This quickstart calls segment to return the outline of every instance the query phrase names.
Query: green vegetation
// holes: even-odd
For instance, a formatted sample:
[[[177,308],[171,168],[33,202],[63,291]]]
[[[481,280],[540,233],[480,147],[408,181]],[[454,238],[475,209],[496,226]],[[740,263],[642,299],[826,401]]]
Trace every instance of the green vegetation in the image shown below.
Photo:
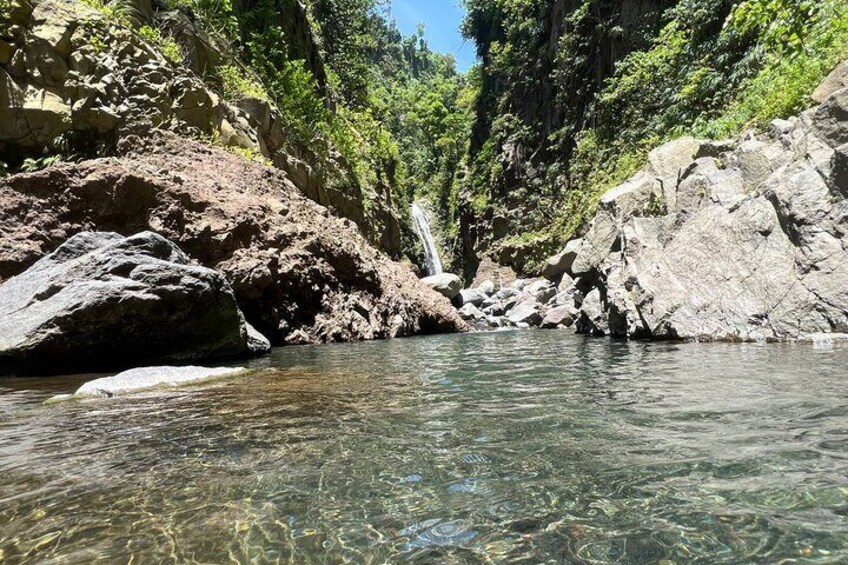
[[[622,21],[619,1],[584,0],[564,16],[566,22],[558,29],[551,29],[552,1],[467,0],[469,11],[464,33],[476,40],[484,63],[470,156],[471,180],[464,186],[471,211],[479,217],[501,214],[509,218],[512,234],[533,233],[545,252],[573,236],[594,213],[598,196],[640,169],[649,150],[670,139],[686,134],[715,138],[733,137],[748,128],[763,129],[772,119],[789,117],[809,105],[809,94],[832,68],[848,55],[848,5],[840,0],[680,0],[667,9],[649,12],[632,21]],[[519,235],[501,242],[504,247],[518,246],[527,239]],[[610,46],[627,55],[614,60],[608,55]],[[532,260],[517,266],[531,270],[536,266]]]
[[[556,18],[557,0],[464,0],[469,12],[462,31],[477,43],[482,64],[466,74],[457,73],[451,57],[430,52],[423,29],[407,38],[400,34],[381,0],[307,0],[305,13],[294,0],[162,0],[161,6],[180,10],[201,25],[223,56],[204,77],[235,105],[246,97],[270,100],[279,109],[288,148],[335,188],[365,194],[368,214],[382,206],[407,216],[410,202],[423,199],[436,214],[450,262],[462,255],[459,218],[478,220],[484,227],[508,226],[475,245],[495,251],[519,269],[531,271],[549,254],[587,226],[602,193],[619,184],[643,166],[648,150],[681,135],[716,138],[734,137],[749,128],[762,129],[772,120],[793,115],[809,104],[809,93],[840,60],[848,57],[848,4],[841,0],[666,0],[645,11],[623,10],[624,0],[578,0]],[[182,47],[167,33],[148,25],[135,29],[174,63],[184,62]],[[132,20],[127,0],[82,0],[119,22]]]
[[[171,36],[164,34],[157,28],[146,25],[138,29],[139,34],[146,40],[158,48],[165,57],[173,63],[178,64],[182,62],[184,58],[182,50],[175,40]]]

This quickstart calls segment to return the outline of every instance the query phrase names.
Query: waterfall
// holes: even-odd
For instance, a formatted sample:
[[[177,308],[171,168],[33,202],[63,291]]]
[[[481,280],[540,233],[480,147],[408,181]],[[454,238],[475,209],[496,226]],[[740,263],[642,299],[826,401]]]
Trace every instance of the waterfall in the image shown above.
[[[415,222],[418,233],[423,243],[425,258],[425,267],[429,276],[437,275],[443,273],[443,269],[435,242],[430,231],[427,219],[423,210],[416,204],[412,204],[412,216]]]

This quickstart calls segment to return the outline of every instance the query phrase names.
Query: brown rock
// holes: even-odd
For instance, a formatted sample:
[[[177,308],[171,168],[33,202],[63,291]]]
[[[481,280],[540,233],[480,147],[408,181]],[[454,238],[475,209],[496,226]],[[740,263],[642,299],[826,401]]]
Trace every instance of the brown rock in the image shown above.
[[[326,209],[303,197],[282,173],[215,148],[162,133],[148,139],[129,138],[120,143],[121,157],[52,167],[37,173],[17,175],[0,180],[0,281],[23,271],[71,236],[82,231],[107,230],[128,235],[149,229],[171,239],[199,263],[225,273],[248,320],[276,344],[329,342],[387,338],[467,329],[447,300],[419,282],[409,270],[374,250],[351,222],[332,217]]]

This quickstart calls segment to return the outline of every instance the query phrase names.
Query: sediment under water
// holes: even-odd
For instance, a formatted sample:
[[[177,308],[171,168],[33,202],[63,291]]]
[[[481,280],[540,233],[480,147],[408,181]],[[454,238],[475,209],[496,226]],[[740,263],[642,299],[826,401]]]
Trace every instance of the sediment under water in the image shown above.
[[[219,382],[207,387],[110,400],[43,405],[45,398],[75,389],[82,379],[0,380],[0,563],[64,562],[201,563],[375,563],[398,562],[445,563],[844,563],[848,558],[848,390],[845,382],[848,348],[837,345],[644,344],[589,340],[557,332],[526,331],[437,337],[364,344],[279,349],[256,365],[279,369],[238,381]]]

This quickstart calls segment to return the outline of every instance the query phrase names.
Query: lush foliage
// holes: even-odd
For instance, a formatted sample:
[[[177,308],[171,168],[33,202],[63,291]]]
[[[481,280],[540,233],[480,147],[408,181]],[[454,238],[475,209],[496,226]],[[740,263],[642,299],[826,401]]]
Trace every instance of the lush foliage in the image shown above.
[[[647,150],[671,138],[686,134],[719,138],[737,135],[746,128],[761,128],[774,118],[791,116],[809,104],[809,93],[848,52],[848,5],[840,0],[657,0],[654,8],[629,21],[622,19],[621,1],[578,1],[557,26],[553,16],[554,1],[467,0],[466,34],[477,41],[483,62],[482,91],[477,103],[470,164],[472,172],[465,188],[469,209],[479,217],[507,216],[513,236],[498,243],[504,248],[523,245],[531,233],[540,251],[517,266],[526,268],[584,227],[600,194],[619,183],[642,166]]]

